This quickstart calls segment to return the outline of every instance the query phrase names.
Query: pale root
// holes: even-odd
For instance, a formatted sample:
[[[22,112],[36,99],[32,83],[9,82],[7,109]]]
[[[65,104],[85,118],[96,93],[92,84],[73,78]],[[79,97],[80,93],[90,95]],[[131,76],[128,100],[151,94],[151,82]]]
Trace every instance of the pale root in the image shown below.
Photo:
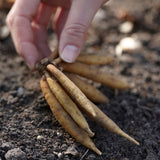
[[[68,114],[63,108],[56,98],[52,93],[51,90],[50,90],[46,80],[43,77],[40,82],[41,88],[44,95],[55,117],[59,122],[66,130],[68,133],[83,145],[97,153],[99,155],[101,155],[101,151],[97,149],[93,142],[92,142],[90,138],[85,131],[78,126]]]
[[[59,102],[70,116],[71,116],[76,123],[89,134],[90,137],[93,137],[94,135],[94,134],[90,129],[88,124],[86,120],[79,109],[78,108],[77,106],[67,94],[57,81],[53,79],[52,78],[47,76],[46,79],[49,86],[49,87]]]
[[[119,135],[129,140],[137,145],[139,145],[139,142],[138,142],[123,131],[121,130],[117,124],[106,115],[94,104],[91,102],[92,105],[96,113],[96,116],[94,117],[89,113],[85,111],[84,111],[86,115],[90,117],[93,120],[103,127],[110,131]]]
[[[63,73],[53,65],[48,63],[47,68],[56,78],[64,88],[74,100],[75,101],[83,108],[89,112],[94,116],[95,116],[95,113],[93,108],[92,105],[91,105],[89,100],[84,94],[70,79]]]
[[[81,78],[74,74],[70,73],[65,73],[80,89],[88,98],[89,99],[93,102],[98,103],[105,103],[109,102],[109,99],[99,90],[92,85],[85,81],[81,79]]]
[[[80,62],[91,65],[105,65],[110,63],[114,61],[114,58],[112,56],[106,55],[92,54],[80,54],[76,61],[79,62]]]
[[[78,62],[72,63],[73,64],[66,63],[62,62],[64,63],[61,63],[61,65],[64,70],[65,71],[77,74],[84,77],[91,79],[94,81],[96,81],[113,88],[118,89],[125,89],[130,87],[128,83],[125,81],[117,77],[112,76],[114,75],[107,74],[103,72],[99,71],[99,69],[95,67],[93,68],[92,66]]]

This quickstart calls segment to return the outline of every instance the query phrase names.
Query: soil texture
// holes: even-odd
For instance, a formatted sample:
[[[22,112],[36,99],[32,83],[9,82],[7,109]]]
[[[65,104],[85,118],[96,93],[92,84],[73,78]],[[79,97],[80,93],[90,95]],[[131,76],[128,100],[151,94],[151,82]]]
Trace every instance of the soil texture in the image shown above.
[[[126,91],[116,91],[102,85],[96,84],[104,94],[108,96],[110,100],[108,104],[101,104],[97,106],[121,127],[120,128],[140,142],[140,147],[119,136],[111,133],[89,119],[87,119],[92,130],[96,133],[93,140],[97,147],[104,153],[100,157],[77,142],[61,127],[50,110],[40,89],[39,81],[41,76],[36,72],[31,72],[28,68],[23,59],[16,52],[11,37],[4,28],[5,24],[5,20],[7,12],[0,10],[0,160],[25,160],[55,160],[59,159],[70,160],[160,160],[160,154],[160,86],[160,2],[157,0],[152,1],[148,0],[143,1],[139,0],[132,1],[128,0],[120,1],[111,1],[100,9],[95,18],[89,30],[88,36],[82,52],[102,54],[106,53],[115,57],[115,62],[109,65],[101,67],[101,70],[124,78],[131,84],[132,88]],[[140,43],[140,47],[129,51],[124,49],[120,52],[116,50],[118,44],[124,37],[131,37]],[[51,48],[55,37],[54,32],[49,29],[48,32]],[[126,32],[123,31],[122,26],[127,21],[132,27],[124,29]]]

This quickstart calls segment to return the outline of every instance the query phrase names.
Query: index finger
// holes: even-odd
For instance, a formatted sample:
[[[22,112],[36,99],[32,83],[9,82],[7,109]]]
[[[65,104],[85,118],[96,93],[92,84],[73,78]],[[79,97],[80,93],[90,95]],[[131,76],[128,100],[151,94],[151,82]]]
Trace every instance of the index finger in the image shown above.
[[[40,0],[16,0],[14,5],[13,8],[12,8],[7,20],[11,31],[12,36],[17,52],[25,58],[29,66],[33,69],[36,62],[37,61],[41,59],[41,55],[39,54],[37,49],[34,43],[34,36],[32,28],[32,21],[38,10],[40,4]]]

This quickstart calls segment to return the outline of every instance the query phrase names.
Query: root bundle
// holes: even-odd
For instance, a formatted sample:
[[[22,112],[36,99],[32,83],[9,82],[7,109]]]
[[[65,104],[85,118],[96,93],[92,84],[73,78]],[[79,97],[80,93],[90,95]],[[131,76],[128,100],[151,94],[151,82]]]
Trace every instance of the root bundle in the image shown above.
[[[75,63],[71,64],[65,63],[59,58],[54,60],[48,59],[48,62],[46,59],[41,61],[41,64],[37,64],[37,69],[41,72],[42,76],[40,83],[42,91],[54,115],[61,125],[65,128],[67,132],[79,142],[83,145],[97,153],[99,155],[101,155],[101,151],[98,150],[94,144],[91,139],[94,135],[89,126],[86,120],[83,115],[84,113],[90,118],[97,123],[110,131],[119,135],[129,140],[139,146],[139,142],[138,142],[123,131],[106,115],[93,103],[106,103],[110,100],[99,90],[83,80],[80,76],[86,77],[94,81],[96,81],[115,89],[124,89],[129,88],[129,84],[123,80],[119,78],[108,75],[100,72],[98,68],[93,69],[91,65],[102,65],[107,64],[113,61],[114,59],[110,57],[106,56],[90,55],[84,55],[79,57]]]

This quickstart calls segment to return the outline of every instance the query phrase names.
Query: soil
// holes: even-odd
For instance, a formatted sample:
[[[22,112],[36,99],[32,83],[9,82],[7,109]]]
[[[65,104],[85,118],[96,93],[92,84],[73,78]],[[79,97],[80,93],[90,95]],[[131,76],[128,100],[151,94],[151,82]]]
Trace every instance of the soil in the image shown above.
[[[41,92],[39,84],[40,77],[37,72],[31,72],[26,65],[23,59],[16,52],[13,45],[11,37],[7,36],[0,39],[0,130],[0,160],[9,159],[46,160],[62,159],[67,160],[140,160],[160,160],[160,128],[159,124],[160,118],[160,23],[159,19],[160,11],[160,2],[157,0],[152,1],[148,0],[143,1],[139,0],[132,1],[128,0],[122,1],[110,1],[107,5],[103,6],[89,30],[89,35],[82,51],[89,53],[106,53],[115,56],[116,62],[106,66],[102,66],[101,70],[124,78],[131,84],[132,89],[124,91],[115,91],[105,86],[101,85],[100,90],[109,97],[110,102],[106,104],[101,104],[97,106],[100,108],[126,132],[140,142],[140,147],[133,144],[127,140],[106,130],[87,118],[89,125],[96,134],[93,140],[96,145],[102,152],[102,156],[99,156],[77,142],[61,127],[50,110]],[[115,49],[121,38],[134,36],[138,38],[142,45],[140,49],[131,52],[125,51],[120,55],[116,55]],[[133,30],[129,33],[120,33],[119,26],[126,20],[130,21],[134,26]],[[7,13],[0,10],[0,26],[4,25],[5,17]],[[49,31],[50,37],[54,37],[54,32]]]

